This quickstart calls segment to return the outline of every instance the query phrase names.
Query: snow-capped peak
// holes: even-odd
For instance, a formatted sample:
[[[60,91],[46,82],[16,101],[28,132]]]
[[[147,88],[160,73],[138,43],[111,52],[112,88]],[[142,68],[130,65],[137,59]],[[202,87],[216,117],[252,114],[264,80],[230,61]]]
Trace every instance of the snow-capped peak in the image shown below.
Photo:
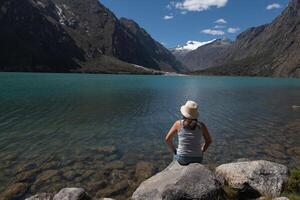
[[[215,41],[215,38],[214,40],[206,41],[203,42],[199,41],[191,41],[193,40],[186,41],[188,42],[184,45],[177,45],[177,47],[172,50],[181,51],[191,51],[196,49],[201,46],[208,44]]]

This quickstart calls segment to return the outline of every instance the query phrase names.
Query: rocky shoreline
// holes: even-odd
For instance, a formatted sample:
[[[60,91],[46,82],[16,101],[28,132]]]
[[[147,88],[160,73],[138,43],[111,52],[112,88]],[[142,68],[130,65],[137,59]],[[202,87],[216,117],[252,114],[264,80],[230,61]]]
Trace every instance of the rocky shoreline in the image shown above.
[[[226,199],[266,199],[287,200],[287,197],[281,197],[282,193],[287,186],[288,178],[288,168],[284,165],[273,162],[262,160],[251,161],[245,159],[221,165],[212,170],[201,164],[194,163],[187,166],[181,166],[175,161],[171,162],[167,168],[151,177],[151,173],[144,173],[145,171],[141,170],[141,179],[148,178],[139,185],[130,199],[134,200],[171,199],[197,199],[201,200]],[[27,200],[94,200],[98,199],[109,200],[110,198],[101,197],[101,198],[92,197],[82,188],[63,188],[57,194],[45,193],[37,194],[26,199]],[[228,193],[228,189],[235,191],[235,198],[231,197]],[[139,169],[144,169],[147,164],[142,163]],[[109,151],[113,149],[105,149]]]
[[[90,147],[83,151],[75,152],[71,155],[63,155],[59,154],[51,155],[45,155],[40,159],[22,159],[16,154],[0,153],[0,200],[16,200],[28,198],[36,194],[45,193],[51,195],[51,198],[63,188],[83,188],[86,193],[94,199],[99,199],[105,197],[121,200],[130,199],[132,195],[140,185],[145,180],[165,169],[172,160],[170,155],[165,151],[164,147],[158,147],[155,152],[147,157],[147,161],[145,161],[145,154],[128,152],[123,150],[115,145],[111,145]],[[215,177],[217,166],[231,161],[230,160],[216,163],[205,159],[202,171],[206,171],[210,174],[206,169],[210,170]],[[268,160],[279,163],[285,163],[277,160],[265,158]],[[246,168],[243,166],[239,166],[236,170]],[[290,169],[294,169],[292,165],[287,165]],[[295,153],[298,147],[293,147]],[[225,183],[217,179],[221,184]],[[226,186],[223,190],[228,190]],[[274,153],[276,149],[272,148]]]

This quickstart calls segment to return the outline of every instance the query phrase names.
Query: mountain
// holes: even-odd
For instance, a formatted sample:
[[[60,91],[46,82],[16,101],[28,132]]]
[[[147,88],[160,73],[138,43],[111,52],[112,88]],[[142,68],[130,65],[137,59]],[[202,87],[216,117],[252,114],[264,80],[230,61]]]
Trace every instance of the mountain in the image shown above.
[[[120,21],[122,25],[126,28],[136,37],[137,43],[134,47],[129,41],[124,41],[128,43],[127,45],[126,43],[127,51],[123,51],[117,56],[123,60],[140,65],[144,66],[148,66],[158,70],[173,71],[182,71],[181,63],[177,61],[175,57],[171,52],[158,42],[153,39],[148,33],[135,22],[132,20],[124,18],[121,18]],[[130,55],[129,51],[133,51],[138,55]],[[121,45],[118,49],[122,49]],[[139,51],[139,49],[142,50],[143,51]]]
[[[205,69],[216,65],[219,59],[222,58],[225,52],[224,52],[232,43],[233,42],[226,38],[222,38],[224,39],[219,39],[211,41],[193,50],[187,52],[183,55],[181,56],[177,56],[177,59],[181,61],[189,71],[193,71],[198,70]]]
[[[170,50],[173,54],[174,55],[178,58],[182,58],[184,56],[189,52],[194,50],[201,46],[205,45],[214,41],[214,40],[202,42],[200,41],[195,41],[189,40],[191,41],[187,41],[186,44],[182,45],[178,45],[174,48],[171,48]]]
[[[39,71],[62,72],[76,71],[89,72],[145,72],[144,68],[134,66],[138,65],[157,70],[174,71],[182,70],[181,65],[169,51],[157,42],[143,29],[131,20],[123,19],[119,20],[115,15],[97,0],[21,0],[4,0],[0,2],[0,71]],[[134,23],[134,27],[130,26]]]
[[[300,77],[300,0],[291,0],[287,7],[272,23],[249,29],[239,35],[236,40],[225,52],[222,58],[216,63],[218,63],[215,67],[202,71],[196,73],[209,74],[234,75],[265,76],[296,77]]]

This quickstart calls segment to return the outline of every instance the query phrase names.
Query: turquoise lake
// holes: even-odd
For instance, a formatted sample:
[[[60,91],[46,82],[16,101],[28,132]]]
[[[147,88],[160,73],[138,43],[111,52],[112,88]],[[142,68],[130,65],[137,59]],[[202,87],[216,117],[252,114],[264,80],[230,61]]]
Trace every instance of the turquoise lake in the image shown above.
[[[24,196],[43,191],[53,191],[65,186],[81,186],[89,188],[89,192],[100,197],[106,195],[119,198],[127,198],[137,185],[136,168],[137,163],[144,161],[152,163],[156,171],[163,169],[173,159],[164,141],[165,135],[175,120],[182,119],[178,108],[189,99],[198,101],[200,109],[200,120],[206,124],[213,138],[213,143],[205,155],[204,163],[215,165],[235,160],[239,158],[265,159],[285,164],[291,167],[300,165],[300,79],[233,77],[179,76],[110,75],[82,74],[4,73],[0,73],[0,193],[19,182],[28,184]],[[123,193],[109,193],[107,188],[111,188],[125,178],[130,185],[124,188]],[[104,146],[113,147],[117,149],[113,154],[101,154],[97,148]],[[98,181],[99,177],[107,182],[105,186],[91,187],[91,184]],[[113,164],[118,166],[108,170],[107,164]],[[70,178],[65,174],[76,173]],[[46,178],[45,172],[53,174]],[[20,173],[22,177],[29,176],[26,180],[19,177]]]

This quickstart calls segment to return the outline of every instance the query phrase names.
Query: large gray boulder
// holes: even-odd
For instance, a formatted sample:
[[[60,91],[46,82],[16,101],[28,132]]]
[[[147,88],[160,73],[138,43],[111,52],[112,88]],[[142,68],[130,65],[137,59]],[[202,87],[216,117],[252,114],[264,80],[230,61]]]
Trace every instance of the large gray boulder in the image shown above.
[[[158,200],[165,199],[163,200],[186,199],[195,199],[208,200],[215,199],[222,194],[222,190],[220,182],[216,178],[214,174],[207,168],[200,164],[194,163],[187,166],[181,166],[177,161],[173,161],[168,167],[161,172],[153,176],[142,183],[137,189],[134,193],[132,197],[133,200],[154,200],[152,199]]]
[[[245,193],[248,191],[254,191],[258,193],[263,196],[268,196],[275,197],[279,196],[282,191],[284,186],[287,181],[288,177],[288,168],[284,165],[268,161],[259,160],[257,161],[249,161],[230,163],[221,165],[216,168],[216,174],[221,177],[223,177],[230,187],[244,191]]]
[[[63,188],[54,196],[53,200],[89,200],[90,198],[85,192],[83,188]]]

